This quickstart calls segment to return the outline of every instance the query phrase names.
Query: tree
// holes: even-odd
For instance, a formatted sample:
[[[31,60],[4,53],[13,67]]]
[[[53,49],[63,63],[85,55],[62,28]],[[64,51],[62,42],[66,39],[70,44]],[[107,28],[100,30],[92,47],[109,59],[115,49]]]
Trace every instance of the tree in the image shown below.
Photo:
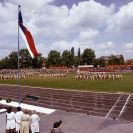
[[[119,65],[123,65],[124,63],[124,59],[123,55],[121,55],[119,61]]]
[[[71,52],[74,58],[74,53],[75,55],[74,51],[74,47],[72,47],[71,50]]]
[[[109,65],[120,65],[124,64],[124,59],[123,55],[117,55],[119,56],[111,55],[109,61]]]
[[[59,52],[55,50],[51,50],[48,55],[48,57],[46,63],[47,66],[59,66],[60,64],[61,59],[60,52]]]
[[[27,68],[32,67],[32,59],[27,49],[21,49],[19,55],[20,63],[20,67],[23,68]]]
[[[95,66],[105,67],[106,65],[106,63],[104,59],[103,58],[99,58],[95,60]]]
[[[95,52],[91,49],[85,49],[81,57],[82,63],[82,64],[93,65],[95,61]]]
[[[36,68],[40,68],[42,67],[43,59],[41,54],[39,52],[39,54],[38,58],[34,58],[32,59],[27,49],[21,49],[19,55],[20,68],[27,68],[31,67]],[[6,57],[0,61],[0,69],[17,69],[18,67],[18,55],[17,55],[18,53],[14,51],[12,52]]]
[[[79,66],[80,64],[80,59],[77,55],[76,57],[75,55],[74,62],[75,67]]]
[[[35,68],[41,68],[42,67],[44,58],[43,59],[42,54],[39,53],[38,58],[33,58],[32,61],[32,67]]]
[[[0,69],[10,69],[8,68],[13,69],[17,69],[17,52],[12,52],[7,56],[9,57],[6,57],[0,61]]]
[[[73,55],[72,65],[74,65],[74,55],[75,55],[74,51],[74,47],[72,47],[71,49],[72,57]]]
[[[78,56],[80,59],[81,54],[80,56],[80,48],[78,48]]]
[[[8,69],[9,67],[9,62],[8,64],[9,60],[8,62],[8,57],[6,57],[0,61],[0,69]]]
[[[11,54],[9,54],[8,59],[8,65],[9,65],[11,69],[17,69],[18,65],[18,59],[17,52],[11,52]]]
[[[62,54],[62,59],[63,65],[68,66],[69,67],[73,65],[73,55],[70,51],[66,50],[64,50]]]

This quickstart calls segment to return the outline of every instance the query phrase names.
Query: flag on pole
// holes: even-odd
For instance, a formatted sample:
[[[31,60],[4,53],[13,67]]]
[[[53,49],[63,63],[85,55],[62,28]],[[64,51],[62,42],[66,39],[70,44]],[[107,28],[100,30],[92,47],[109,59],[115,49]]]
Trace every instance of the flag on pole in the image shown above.
[[[18,19],[20,20],[18,20],[20,31],[21,34],[26,44],[28,50],[32,58],[39,56],[38,55],[37,49],[36,49],[33,38],[30,32],[23,24],[23,20],[21,12],[21,10],[19,10]]]

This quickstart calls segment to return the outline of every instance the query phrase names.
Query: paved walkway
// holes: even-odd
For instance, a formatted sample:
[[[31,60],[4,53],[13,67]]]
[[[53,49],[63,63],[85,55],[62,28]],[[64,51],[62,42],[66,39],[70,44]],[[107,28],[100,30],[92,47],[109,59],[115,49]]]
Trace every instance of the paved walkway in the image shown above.
[[[122,121],[114,119],[108,119],[97,117],[87,115],[71,113],[72,112],[57,111],[49,115],[46,115],[40,114],[41,121],[40,128],[41,132],[39,133],[50,133],[50,129],[52,128],[52,124],[56,121],[62,120],[63,122],[61,126],[62,130],[65,132],[63,133],[132,133],[133,131],[133,123],[124,121]]]
[[[40,118],[40,133],[50,133],[50,129],[52,128],[54,122],[61,120],[63,121],[61,127],[64,133],[132,133],[133,129],[133,123],[131,122],[123,121],[114,119],[102,118],[99,117],[82,114],[78,114],[70,112],[60,111],[55,111],[54,113],[50,114],[39,114]],[[5,130],[5,126],[4,122],[6,119],[5,115],[0,115],[0,133],[5,133],[4,130]]]

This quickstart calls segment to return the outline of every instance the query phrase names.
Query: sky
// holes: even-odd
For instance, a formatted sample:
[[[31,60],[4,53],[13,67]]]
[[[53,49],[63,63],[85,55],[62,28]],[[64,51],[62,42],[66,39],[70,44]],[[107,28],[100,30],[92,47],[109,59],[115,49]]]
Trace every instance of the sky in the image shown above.
[[[82,53],[85,48],[90,48],[94,50],[97,58],[101,56],[108,56],[113,54],[115,55],[124,54],[125,59],[129,59],[133,58],[133,0],[33,0],[0,0],[0,32],[1,30],[0,39],[0,60],[6,56],[13,51],[17,51],[17,33],[18,35],[17,29],[18,27],[17,22],[18,4],[22,5],[21,6],[21,10],[23,18],[23,22],[26,27],[30,30],[32,34],[38,51],[45,57],[47,57],[50,50],[56,50],[62,53],[65,50],[70,50],[73,46],[75,49],[75,55],[79,47]],[[20,34],[20,48],[27,48]]]

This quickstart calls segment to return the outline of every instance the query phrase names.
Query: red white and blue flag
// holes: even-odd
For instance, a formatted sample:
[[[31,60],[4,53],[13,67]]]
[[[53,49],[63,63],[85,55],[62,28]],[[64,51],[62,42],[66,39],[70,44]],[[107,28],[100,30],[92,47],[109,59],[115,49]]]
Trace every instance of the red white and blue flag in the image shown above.
[[[20,10],[18,15],[18,19],[20,20],[18,20],[20,31],[20,32],[23,38],[26,43],[27,48],[32,58],[39,56],[38,55],[37,49],[36,49],[33,38],[30,32],[23,24],[23,20],[21,12],[21,10]]]

